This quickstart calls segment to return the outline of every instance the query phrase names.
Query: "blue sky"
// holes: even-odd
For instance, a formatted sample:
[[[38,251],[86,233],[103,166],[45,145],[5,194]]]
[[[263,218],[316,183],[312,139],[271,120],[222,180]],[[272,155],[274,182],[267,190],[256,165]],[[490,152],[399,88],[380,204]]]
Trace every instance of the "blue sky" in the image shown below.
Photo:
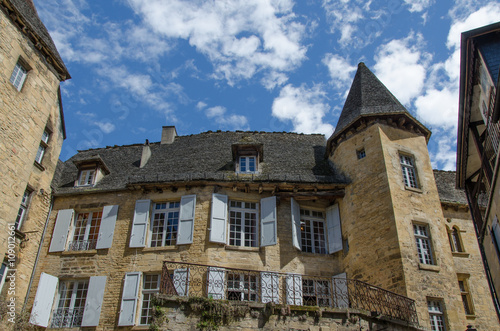
[[[325,134],[326,139],[332,134],[359,62],[364,62],[405,106],[415,116],[433,131],[429,147],[434,169],[455,169],[458,99],[460,33],[500,20],[500,3],[481,0],[466,1],[408,0],[359,1],[355,0],[235,0],[231,1],[129,0],[92,1],[80,0],[34,0],[39,15],[51,34],[73,79],[62,83],[63,99],[67,136],[60,157],[64,161],[78,150],[108,146],[160,141],[162,125],[175,125],[180,136],[213,130],[288,131]]]

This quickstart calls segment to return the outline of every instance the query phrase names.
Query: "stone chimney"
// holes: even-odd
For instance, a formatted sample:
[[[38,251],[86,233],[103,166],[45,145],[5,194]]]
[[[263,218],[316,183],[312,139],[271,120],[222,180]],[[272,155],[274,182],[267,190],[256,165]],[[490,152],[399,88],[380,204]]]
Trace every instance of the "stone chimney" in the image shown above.
[[[161,144],[172,144],[177,134],[175,126],[164,126],[163,125],[162,130]]]
[[[149,143],[149,142],[146,138],[146,141],[143,147],[140,164],[140,168],[142,168],[146,165],[149,160],[151,156],[151,149]]]

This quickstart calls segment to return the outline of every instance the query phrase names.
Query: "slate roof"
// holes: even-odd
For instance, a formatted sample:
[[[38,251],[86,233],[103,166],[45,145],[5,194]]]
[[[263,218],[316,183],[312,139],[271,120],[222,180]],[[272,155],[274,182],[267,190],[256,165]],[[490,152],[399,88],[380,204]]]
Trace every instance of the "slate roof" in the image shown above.
[[[32,0],[8,0],[12,5],[14,9],[27,25],[41,40],[57,62],[66,77],[63,79],[69,79],[70,75],[62,60],[52,39],[44,24],[43,24],[38,15]]]
[[[462,190],[456,188],[456,171],[450,171],[434,170],[435,181],[437,186],[440,199],[443,202],[456,203],[463,204],[467,205],[468,203],[465,192]]]
[[[70,159],[63,163],[55,194],[75,193],[81,191],[117,190],[126,188],[128,184],[149,183],[163,183],[194,180],[221,181],[287,182],[347,184],[347,180],[335,170],[324,157],[326,142],[324,135],[310,135],[291,133],[241,132],[210,132],[186,136],[177,136],[172,144],[150,143],[151,157],[143,168],[139,167],[143,148],[143,144],[110,147],[80,151]],[[236,175],[234,167],[232,149],[233,144],[262,144],[263,152],[262,170],[260,174],[250,175]],[[108,166],[110,172],[92,188],[74,188],[73,186],[79,172],[74,162],[86,159],[95,159],[97,156]]]

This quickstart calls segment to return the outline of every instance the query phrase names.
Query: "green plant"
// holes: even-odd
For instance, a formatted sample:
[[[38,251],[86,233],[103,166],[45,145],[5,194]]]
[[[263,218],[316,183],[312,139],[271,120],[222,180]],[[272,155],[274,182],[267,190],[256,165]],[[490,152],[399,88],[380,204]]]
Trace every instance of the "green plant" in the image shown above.
[[[187,304],[193,312],[200,314],[200,319],[196,326],[203,330],[218,330],[221,325],[228,324],[237,319],[245,316],[250,310],[248,304],[239,304],[233,303],[223,300],[215,300],[211,298],[195,297],[190,297]]]

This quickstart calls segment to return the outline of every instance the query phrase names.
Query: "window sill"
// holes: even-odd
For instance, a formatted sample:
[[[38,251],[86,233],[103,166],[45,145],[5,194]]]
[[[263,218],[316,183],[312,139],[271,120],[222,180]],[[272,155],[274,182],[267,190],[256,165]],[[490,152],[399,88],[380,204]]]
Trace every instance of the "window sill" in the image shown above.
[[[228,250],[240,251],[253,252],[258,252],[260,251],[260,247],[243,247],[237,246],[225,245],[225,249]]]
[[[431,265],[427,264],[419,263],[419,270],[423,270],[436,272],[440,272],[440,267],[437,265]]]
[[[130,329],[133,330],[150,330],[150,325],[136,325],[138,326],[134,326]]]
[[[170,246],[166,246],[152,247],[147,247],[143,248],[142,252],[147,252],[164,251],[173,251],[178,250],[178,246],[174,245]]]
[[[45,167],[43,165],[36,161],[34,161],[34,164],[39,170],[44,171],[45,171]]]
[[[471,255],[469,253],[465,252],[452,252],[452,255],[455,257],[460,257],[467,258]]]
[[[405,190],[417,193],[422,193],[424,192],[420,189],[418,188],[408,187],[410,186],[405,186]]]
[[[97,253],[97,249],[94,249],[90,250],[82,250],[78,251],[78,250],[67,251],[63,251],[61,255],[96,255]]]
[[[472,314],[468,315],[467,313],[466,315],[466,319],[470,320],[475,319],[476,319],[476,315]]]
[[[315,253],[309,252],[297,251],[302,255],[312,256],[321,257],[328,257],[332,255],[334,255],[335,254],[321,253]]]
[[[17,229],[14,230],[15,234],[15,237],[22,240],[26,238],[26,234],[23,232]]]

